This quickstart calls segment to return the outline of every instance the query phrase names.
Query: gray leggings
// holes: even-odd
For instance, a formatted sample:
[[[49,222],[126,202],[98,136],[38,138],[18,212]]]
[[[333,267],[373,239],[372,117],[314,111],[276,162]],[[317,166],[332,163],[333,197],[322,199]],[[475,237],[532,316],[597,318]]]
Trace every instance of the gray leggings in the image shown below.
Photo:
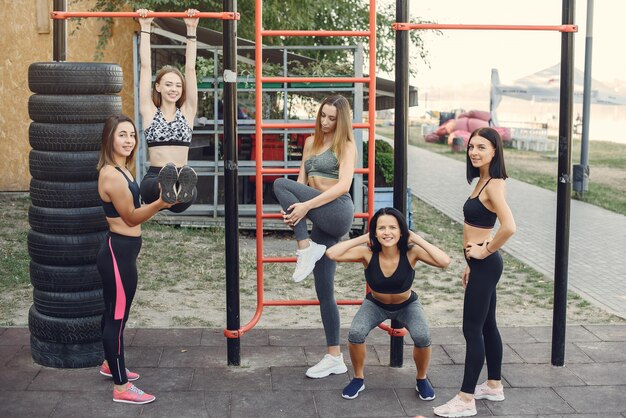
[[[346,193],[333,201],[308,212],[307,217],[312,223],[311,239],[315,242],[329,247],[337,243],[351,228],[354,216],[354,206],[350,195]],[[329,259],[324,255],[316,264],[313,271],[317,296],[320,303],[320,310],[328,347],[339,345],[340,322],[338,309],[334,295],[334,277],[337,263]],[[321,194],[319,190],[286,178],[279,178],[274,183],[274,192],[283,210],[287,211],[288,207],[295,203],[307,201]],[[306,221],[302,219],[293,229],[297,240],[303,240],[309,238]]]
[[[376,303],[368,298],[364,299],[360,308],[353,319],[349,332],[348,337],[349,342],[355,344],[363,344],[370,331],[384,321],[388,319],[396,320],[403,324],[410,334],[415,346],[422,349],[431,345],[428,322],[419,299],[416,296],[415,299],[401,304],[397,308],[392,305],[385,306],[394,310],[386,309],[384,304]]]

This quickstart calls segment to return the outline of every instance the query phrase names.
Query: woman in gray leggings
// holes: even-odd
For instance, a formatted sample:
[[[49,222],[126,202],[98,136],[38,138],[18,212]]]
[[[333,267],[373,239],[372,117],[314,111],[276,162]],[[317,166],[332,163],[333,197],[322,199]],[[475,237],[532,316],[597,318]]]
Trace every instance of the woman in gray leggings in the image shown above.
[[[340,323],[338,310],[334,295],[334,278],[336,263],[325,256],[325,250],[339,241],[350,229],[353,221],[354,211],[352,199],[348,193],[352,182],[357,152],[353,135],[351,110],[348,101],[342,95],[334,95],[325,99],[320,106],[317,116],[314,135],[307,138],[304,145],[302,161],[297,181],[284,178],[277,179],[274,183],[274,192],[281,206],[284,222],[294,229],[297,246],[297,264],[292,279],[297,282],[302,281],[313,271],[317,296],[320,302],[320,309],[328,347],[328,352],[320,362],[307,370],[306,375],[312,378],[318,378],[348,372],[339,347],[339,333]],[[306,221],[307,217],[312,223],[312,231],[309,237]]]

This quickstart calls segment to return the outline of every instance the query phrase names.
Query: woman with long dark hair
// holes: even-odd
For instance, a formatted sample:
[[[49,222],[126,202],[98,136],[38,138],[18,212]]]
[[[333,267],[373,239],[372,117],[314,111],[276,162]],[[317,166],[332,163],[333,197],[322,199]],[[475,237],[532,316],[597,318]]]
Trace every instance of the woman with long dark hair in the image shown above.
[[[463,331],[466,342],[466,350],[464,376],[460,392],[447,403],[434,409],[434,414],[445,417],[462,417],[476,415],[475,399],[485,399],[493,401],[504,401],[504,394],[501,382],[502,344],[496,321],[496,287],[503,270],[503,261],[499,250],[515,232],[516,228],[514,218],[505,198],[505,180],[507,176],[504,161],[502,141],[497,131],[491,128],[479,128],[472,133],[468,142],[466,159],[467,167],[466,177],[470,185],[475,177],[479,177],[473,191],[463,206],[464,218],[463,238],[464,249],[467,265],[462,275],[462,284],[465,289],[463,317]],[[476,385],[485,359],[487,363],[488,376],[486,382]],[[497,219],[501,225],[492,238],[492,232]]]
[[[417,294],[411,289],[415,278],[415,267],[419,261],[443,269],[449,265],[450,259],[447,254],[408,229],[404,216],[395,208],[382,208],[375,213],[369,224],[369,232],[359,237],[340,242],[327,250],[327,256],[334,261],[360,261],[365,267],[365,277],[370,290],[353,320],[348,335],[350,355],[354,370],[354,379],[343,389],[342,398],[353,399],[365,388],[364,377],[364,367],[366,351],[365,339],[371,330],[387,319],[395,319],[402,323],[409,332],[414,344],[413,355],[417,370],[416,381],[416,389],[421,399],[429,401],[435,398],[435,393],[427,378],[427,372],[431,355],[430,338],[428,322]]]
[[[139,375],[126,369],[124,353],[124,331],[137,286],[137,273],[136,260],[142,245],[141,224],[149,219],[160,210],[172,206],[160,198],[147,205],[141,205],[139,199],[139,188],[131,172],[134,167],[134,157],[137,146],[137,132],[133,121],[125,115],[109,116],[104,125],[98,167],[99,172],[98,191],[109,228],[109,232],[97,256],[97,267],[102,279],[105,310],[102,319],[102,334],[105,360],[100,367],[100,373],[114,380],[113,401],[134,404],[145,404],[155,400],[154,396],[145,393],[130,382],[139,379]]]

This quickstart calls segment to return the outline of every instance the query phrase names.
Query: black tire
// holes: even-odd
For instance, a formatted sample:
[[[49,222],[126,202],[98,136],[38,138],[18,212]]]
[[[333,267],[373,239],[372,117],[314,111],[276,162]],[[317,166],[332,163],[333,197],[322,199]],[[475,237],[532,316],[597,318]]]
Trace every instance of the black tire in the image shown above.
[[[40,340],[65,344],[80,344],[101,341],[102,337],[101,328],[101,324],[102,316],[100,315],[77,318],[57,318],[45,315],[39,312],[34,305],[30,307],[28,323],[30,333]]]
[[[96,168],[99,157],[99,152],[95,151],[79,152],[75,153],[71,152],[60,152],[31,150],[29,156],[29,164],[30,172],[33,178],[41,180],[60,181],[65,181],[69,182],[98,180],[98,172]]]
[[[28,213],[28,217],[29,223],[32,229],[37,232],[51,234],[83,234],[108,230],[108,227],[102,206],[79,208],[49,208],[30,205]]]
[[[119,93],[123,86],[123,76],[121,67],[117,64],[88,62],[39,62],[30,64],[28,71],[28,81],[30,90],[34,93],[47,94],[112,94]]]
[[[109,116],[120,114],[122,110],[122,106],[121,97],[116,95],[46,95],[36,94],[30,96],[28,106],[30,118],[35,122],[67,124],[78,123],[95,123],[104,122]]]
[[[55,124],[32,122],[29,127],[29,141],[32,148],[36,150],[47,151],[66,151],[70,152],[93,151],[99,151],[102,139],[103,123],[85,124]]]
[[[96,264],[90,264],[79,266],[53,266],[40,264],[31,260],[29,269],[31,282],[34,288],[38,290],[52,292],[73,292],[94,290],[102,287],[102,281]]]
[[[34,361],[42,366],[58,368],[82,368],[98,366],[102,363],[104,356],[102,342],[97,342],[81,344],[62,344],[43,341],[32,335],[30,336],[31,345],[31,354]]]
[[[38,312],[45,315],[57,318],[79,318],[100,315],[104,312],[104,303],[102,289],[97,289],[89,291],[61,293],[59,292],[48,292],[35,289],[33,292],[33,297],[34,305]]]
[[[30,230],[27,238],[29,254],[32,260],[40,264],[60,266],[93,264],[96,262],[97,254],[106,236],[106,232],[100,232],[87,234],[73,235],[61,235],[45,234]]]
[[[60,208],[72,208],[93,207],[101,205],[101,203],[97,188],[97,181],[79,182],[66,183],[62,182],[54,182],[32,179],[30,185],[30,195],[32,204],[39,207]]]

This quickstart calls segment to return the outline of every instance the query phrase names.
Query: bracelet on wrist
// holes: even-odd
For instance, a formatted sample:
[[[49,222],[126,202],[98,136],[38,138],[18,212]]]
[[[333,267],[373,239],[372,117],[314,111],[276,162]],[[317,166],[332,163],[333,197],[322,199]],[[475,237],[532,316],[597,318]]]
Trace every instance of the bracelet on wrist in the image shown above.
[[[141,30],[140,32],[142,33],[151,34],[151,33],[152,32],[148,31]]]
[[[191,40],[196,40],[197,38],[198,37],[194,35],[194,36],[187,35],[186,38],[186,39]]]
[[[487,242],[485,246],[486,251],[490,254],[493,254],[493,252],[489,250],[488,246],[489,242]]]

